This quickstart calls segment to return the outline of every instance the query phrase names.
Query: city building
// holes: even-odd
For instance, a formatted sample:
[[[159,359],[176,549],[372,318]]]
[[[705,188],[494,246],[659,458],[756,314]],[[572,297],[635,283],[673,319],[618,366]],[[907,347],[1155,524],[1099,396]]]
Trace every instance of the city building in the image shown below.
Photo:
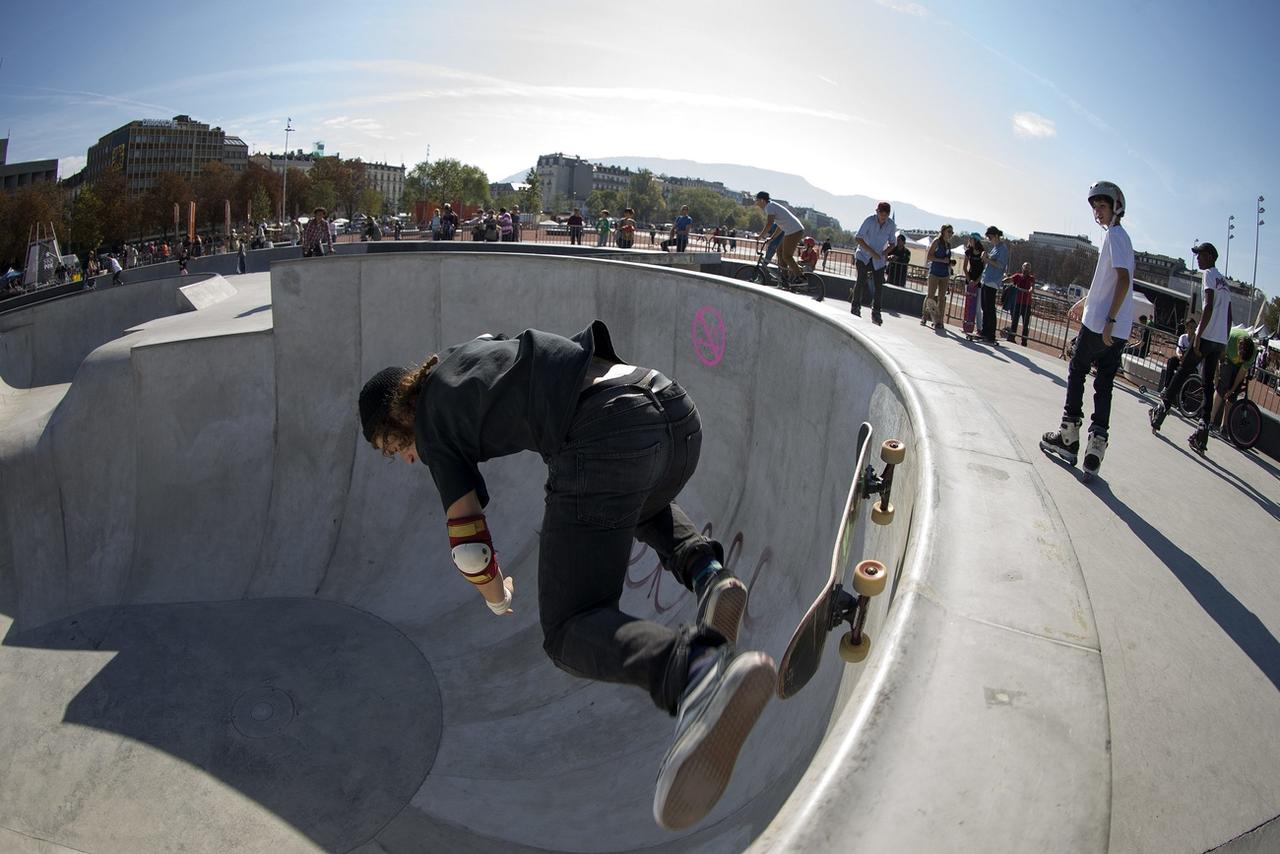
[[[624,192],[629,189],[631,179],[636,174],[628,168],[608,165],[593,164],[593,169],[591,182],[592,190],[610,190]]]
[[[110,132],[89,148],[83,181],[93,183],[114,166],[122,169],[128,191],[133,196],[154,187],[159,175],[167,172],[180,173],[192,180],[207,163],[222,162],[235,171],[243,171],[248,161],[248,146],[240,138],[227,135],[221,128],[194,121],[190,116],[180,115],[170,120],[136,120]]]
[[[542,209],[547,210],[551,208],[555,198],[560,197],[568,201],[570,206],[582,206],[594,188],[593,183],[594,166],[583,158],[558,153],[539,155],[534,172],[538,175]]]
[[[380,162],[364,162],[366,176],[369,186],[380,194],[388,206],[392,207],[398,214],[404,188],[405,174],[405,168],[403,164],[396,166]]]
[[[1187,269],[1183,259],[1146,252],[1135,252],[1135,278],[1140,280],[1168,286],[1172,273]]]
[[[692,188],[709,189],[730,200],[740,202],[745,194],[740,191],[729,189],[722,182],[686,177],[673,177],[664,175],[660,177],[664,185],[663,192],[664,198],[669,197],[671,189],[678,188]]]
[[[1048,232],[1033,231],[1028,238],[1028,242],[1061,250],[1082,250],[1097,254],[1098,249],[1092,243],[1089,237],[1082,235],[1066,235]]]
[[[824,228],[829,228],[837,230],[841,229],[839,219],[810,207],[796,206],[791,210],[804,221],[815,229]]]
[[[319,159],[328,156],[340,159],[340,154],[325,155],[323,143],[317,142],[311,152],[298,149],[281,154],[273,152],[255,154],[248,160],[273,172],[282,173],[287,168],[309,173]],[[404,188],[406,170],[403,165],[396,166],[375,162],[363,162],[368,186],[380,193],[389,206],[398,209]]]
[[[22,187],[36,183],[57,181],[58,161],[54,159],[20,162],[11,164],[7,162],[7,154],[8,138],[2,138],[0,142],[0,188],[7,193],[11,193]]]

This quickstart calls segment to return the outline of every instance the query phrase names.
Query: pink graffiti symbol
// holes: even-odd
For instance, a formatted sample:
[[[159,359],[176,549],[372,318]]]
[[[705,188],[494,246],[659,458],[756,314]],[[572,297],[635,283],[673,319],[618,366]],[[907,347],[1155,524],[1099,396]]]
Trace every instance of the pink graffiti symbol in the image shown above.
[[[704,366],[711,367],[720,363],[725,355],[726,343],[726,332],[723,317],[719,311],[711,306],[703,306],[696,311],[691,328],[691,336],[695,354],[698,359]]]

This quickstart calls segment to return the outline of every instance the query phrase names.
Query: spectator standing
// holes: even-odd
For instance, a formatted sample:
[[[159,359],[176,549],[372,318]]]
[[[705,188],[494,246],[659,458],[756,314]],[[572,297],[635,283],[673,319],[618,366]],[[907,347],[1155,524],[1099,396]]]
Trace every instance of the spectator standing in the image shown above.
[[[237,267],[238,273],[243,274],[247,272],[247,253],[245,240],[238,241],[237,260]]]
[[[1200,424],[1188,441],[1194,448],[1202,452],[1207,449],[1209,427],[1218,361],[1226,347],[1232,322],[1230,293],[1225,278],[1216,270],[1217,250],[1211,243],[1204,243],[1192,248],[1199,267],[1203,272],[1204,310],[1188,351],[1163,393],[1160,401],[1152,408],[1149,416],[1153,432],[1159,432],[1170,408],[1177,399],[1184,381],[1199,366],[1204,390]]]
[[[330,250],[332,253],[333,246],[337,241],[337,230],[336,221],[332,219],[327,219],[327,227],[329,235],[329,242]]]
[[[333,247],[328,223],[326,219],[327,211],[322,207],[316,207],[313,211],[313,215],[304,228],[302,234],[302,243],[303,257],[321,257],[327,254],[332,254]],[[328,253],[323,250],[327,242]]]
[[[440,223],[441,235],[441,239],[448,240],[452,240],[460,222],[458,215],[452,208],[450,203],[445,203]]]
[[[830,238],[829,237],[823,240],[821,247],[821,255],[822,269],[826,271],[828,259],[832,246]]]
[[[618,223],[618,227],[617,244],[619,248],[630,249],[633,245],[636,226],[633,209],[629,208],[625,208],[623,212],[623,217]]]
[[[906,244],[906,235],[899,232],[894,243],[886,253],[887,260],[888,283],[897,287],[906,287],[907,271],[910,259],[910,251]]]
[[[678,216],[676,217],[671,234],[675,241],[676,252],[686,252],[693,220],[689,213],[688,205],[683,205]]]
[[[602,209],[599,214],[595,224],[597,232],[597,246],[602,247],[607,245],[611,228],[611,224],[609,220],[609,211],[606,209]]]
[[[933,240],[927,251],[928,268],[927,279],[927,299],[932,301],[932,318],[922,318],[922,322],[931,321],[936,332],[944,332],[943,313],[951,271],[955,263],[951,257],[952,253],[951,240],[953,233],[953,226],[944,223],[938,237]]]
[[[512,228],[512,233],[510,239],[515,242],[521,241],[521,230],[520,207],[513,205],[511,212]]]
[[[777,250],[778,265],[784,280],[788,278],[799,279],[802,272],[794,256],[795,251],[803,234],[804,226],[798,217],[784,205],[772,200],[769,192],[761,191],[756,194],[756,206],[762,210],[766,216],[766,222],[761,234],[761,239],[771,240],[778,239]]]
[[[1093,210],[1095,221],[1106,230],[1090,288],[1085,300],[1081,327],[1070,363],[1065,404],[1059,429],[1043,434],[1039,447],[1074,465],[1079,451],[1079,430],[1082,424],[1084,387],[1092,367],[1096,365],[1097,375],[1094,381],[1094,406],[1083,468],[1088,477],[1099,470],[1108,446],[1109,424],[1114,379],[1120,367],[1122,352],[1131,331],[1133,314],[1132,281],[1135,261],[1131,240],[1120,222],[1125,212],[1125,199],[1119,187],[1112,182],[1100,181],[1089,187],[1088,201]]]
[[[109,254],[107,260],[108,268],[112,275],[111,285],[117,286],[122,284],[121,277],[122,268],[118,260],[114,254]]]
[[[861,317],[861,307],[868,288],[872,306],[872,323],[882,325],[881,306],[887,259],[885,253],[894,240],[896,226],[891,216],[891,207],[887,201],[882,201],[877,204],[876,212],[864,220],[856,236],[857,249],[855,253],[856,282],[852,298],[851,313]]]
[[[399,217],[395,217],[393,228],[394,240],[400,241],[402,237],[403,223]]]
[[[583,226],[584,222],[580,209],[575,207],[572,212],[567,221],[570,241],[570,245],[582,245]]]
[[[438,208],[434,210],[430,220],[429,228],[433,240],[439,240],[441,237],[441,229],[442,225],[441,210]]]
[[[981,338],[985,343],[997,344],[996,333],[997,313],[996,308],[997,297],[1009,259],[1009,247],[1003,240],[1003,232],[993,224],[986,231],[986,236],[991,246],[981,254],[984,264],[981,294],[982,319]]]
[[[499,209],[498,222],[501,233],[501,240],[507,242],[513,241],[514,237],[514,232],[511,215],[504,206]]]
[[[736,251],[737,243],[737,228],[730,228],[728,233],[730,252]]]
[[[1016,337],[1017,327],[1020,317],[1023,324],[1021,342],[1022,346],[1026,346],[1031,305],[1034,289],[1035,279],[1029,262],[1023,262],[1021,272],[1004,278],[1003,282],[1011,283],[1014,289],[1011,307],[1011,322],[1009,328],[1005,331],[1007,340],[1012,343]]]

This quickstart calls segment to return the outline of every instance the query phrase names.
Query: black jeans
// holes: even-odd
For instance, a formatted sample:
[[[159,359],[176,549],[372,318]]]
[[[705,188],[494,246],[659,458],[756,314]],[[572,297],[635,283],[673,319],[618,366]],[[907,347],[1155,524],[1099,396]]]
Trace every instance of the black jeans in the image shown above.
[[[724,560],[721,545],[703,536],[673,500],[695,471],[701,448],[701,424],[694,402],[677,383],[660,388],[665,379],[653,386],[660,391],[627,385],[592,391],[581,400],[563,448],[547,457],[548,477],[539,556],[539,608],[546,652],[558,667],[578,677],[644,687],[657,706],[673,715],[686,685],[690,643],[703,638],[693,629],[677,630],[623,613],[618,607],[635,538],[653,549],[663,566],[685,588],[692,589],[692,573],[714,558]]]
[[[1083,399],[1084,389],[1091,367],[1097,365],[1097,374],[1094,383],[1094,405],[1089,433],[1106,437],[1108,432],[1114,380],[1120,366],[1124,347],[1128,342],[1124,339],[1114,339],[1110,347],[1105,346],[1102,335],[1082,326],[1078,336],[1075,351],[1069,366],[1067,393],[1063,414],[1066,421],[1081,421],[1083,417]],[[995,289],[983,288],[993,293]]]
[[[1171,408],[1178,399],[1183,383],[1200,366],[1203,383],[1204,395],[1200,421],[1208,423],[1210,419],[1215,386],[1214,382],[1220,357],[1226,348],[1223,343],[1201,340],[1199,355],[1193,346],[1183,355],[1181,363],[1164,390],[1161,397],[1166,409]]]
[[[982,326],[980,335],[984,339],[990,341],[996,340],[997,311],[996,306],[998,287],[982,285],[980,292],[982,311]]]
[[[582,245],[582,240],[583,228],[580,226],[570,226],[569,229],[570,245]]]
[[[882,295],[885,278],[885,268],[875,268],[874,264],[855,259],[856,279],[852,300],[854,312],[859,314],[866,288],[870,288],[870,297],[872,305],[872,317],[877,318],[881,316]]]
[[[1019,304],[1015,302],[1012,307],[1011,320],[1008,334],[1011,342],[1016,335],[1019,319],[1022,319],[1022,338],[1025,345],[1028,332],[1030,313],[1031,308],[1030,304]]]

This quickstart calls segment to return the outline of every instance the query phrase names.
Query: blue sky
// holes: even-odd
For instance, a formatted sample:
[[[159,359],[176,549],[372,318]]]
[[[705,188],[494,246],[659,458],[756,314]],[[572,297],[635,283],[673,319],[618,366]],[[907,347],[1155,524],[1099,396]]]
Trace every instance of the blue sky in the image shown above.
[[[1138,248],[1185,257],[1194,238],[1211,240],[1225,253],[1228,215],[1237,216],[1229,273],[1245,280],[1252,278],[1256,197],[1266,195],[1277,214],[1261,231],[1258,285],[1280,296],[1280,163],[1273,150],[1280,121],[1271,87],[1280,77],[1274,38],[1280,31],[1280,5],[1259,2],[965,3],[904,0],[663,6],[488,1],[484,3],[228,4],[207,12],[151,2],[18,4],[6,17],[0,84],[0,127],[11,134],[10,161],[58,156],[72,172],[96,138],[131,119],[186,113],[246,138],[253,150],[282,149],[285,116],[293,117],[295,147],[323,139],[329,152],[412,165],[430,154],[478,164],[496,180],[532,165],[538,154],[557,150],[589,157],[635,155],[739,163],[795,173],[832,192],[900,199],[947,216],[995,223],[1014,235],[1041,230],[1098,235],[1083,196],[1093,179],[1114,179],[1129,197],[1128,227]]]

